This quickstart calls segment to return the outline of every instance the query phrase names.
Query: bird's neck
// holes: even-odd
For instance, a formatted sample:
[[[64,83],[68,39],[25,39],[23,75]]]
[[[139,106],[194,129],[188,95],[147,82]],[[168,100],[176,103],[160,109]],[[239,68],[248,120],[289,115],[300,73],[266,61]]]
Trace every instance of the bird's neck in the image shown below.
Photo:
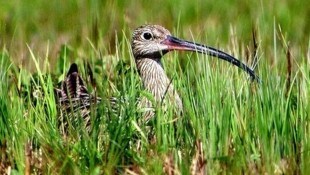
[[[182,103],[180,98],[176,91],[175,91],[171,81],[166,74],[160,59],[141,58],[136,60],[136,64],[142,81],[145,89],[149,91],[154,97],[154,98],[157,102],[161,102],[164,98],[165,99],[169,98],[169,100],[173,100],[176,104],[177,106],[182,108]]]

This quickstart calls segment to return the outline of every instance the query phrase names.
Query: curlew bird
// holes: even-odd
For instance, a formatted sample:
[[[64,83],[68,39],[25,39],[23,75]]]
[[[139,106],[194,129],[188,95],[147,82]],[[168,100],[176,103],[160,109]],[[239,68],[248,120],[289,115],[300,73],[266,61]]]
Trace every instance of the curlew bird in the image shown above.
[[[171,35],[169,31],[163,27],[158,25],[143,25],[135,30],[133,33],[131,45],[137,68],[139,73],[145,89],[147,90],[153,95],[156,102],[162,102],[163,99],[167,99],[179,109],[179,111],[182,111],[182,101],[179,95],[174,89],[170,79],[168,77],[165,72],[162,64],[161,59],[164,55],[170,51],[176,50],[191,51],[209,55],[212,56],[217,57],[230,63],[240,68],[249,74],[253,80],[261,81],[255,74],[253,70],[237,59],[230,55],[222,51],[218,50],[214,48],[192,42],[179,39]],[[152,103],[145,98],[140,102],[141,106],[146,107],[152,107]],[[155,112],[149,112],[145,115],[147,120],[153,116]]]
[[[179,111],[183,110],[182,100],[174,88],[164,70],[161,59],[165,54],[171,51],[176,50],[192,51],[220,58],[240,68],[249,74],[253,80],[259,81],[259,79],[255,74],[253,70],[237,59],[230,55],[214,48],[192,42],[179,39],[171,35],[169,31],[163,27],[158,25],[144,25],[137,28],[133,33],[131,46],[137,69],[141,78],[144,88],[152,94],[156,103],[157,102],[168,101],[174,105]],[[76,64],[72,64],[69,71],[66,79],[63,83],[61,90],[58,90],[59,104],[61,104],[63,111],[71,111],[75,112],[82,109],[80,113],[86,122],[86,126],[89,126],[89,108],[91,103],[97,103],[101,100],[92,96],[88,93],[86,87],[84,86],[82,78],[79,76]],[[147,108],[152,108],[155,106],[146,98],[142,98],[139,104],[140,107]],[[147,121],[155,114],[153,110],[145,112],[144,116],[144,120]]]

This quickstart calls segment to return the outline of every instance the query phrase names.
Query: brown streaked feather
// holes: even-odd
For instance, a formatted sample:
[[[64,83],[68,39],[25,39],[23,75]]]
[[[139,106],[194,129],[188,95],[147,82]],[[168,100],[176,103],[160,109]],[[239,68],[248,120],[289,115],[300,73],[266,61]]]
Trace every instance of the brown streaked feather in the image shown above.
[[[86,86],[84,84],[83,80],[79,74],[77,65],[74,62],[70,67],[65,80],[62,82],[61,89],[57,89],[56,91],[58,98],[58,103],[60,107],[61,111],[60,121],[60,125],[64,133],[66,132],[68,125],[68,118],[72,124],[77,123],[80,116],[84,121],[85,126],[88,132],[91,130],[90,125],[90,109],[92,105],[98,104],[101,100],[101,98],[92,96],[87,90]]]
[[[144,25],[137,28],[133,33],[131,45],[137,68],[144,87],[148,91],[154,96],[155,101],[159,104],[165,104],[169,103],[177,109],[181,113],[183,109],[182,101],[176,90],[174,88],[170,80],[165,71],[161,61],[162,56],[168,52],[160,50],[157,46],[167,35],[171,35],[169,31],[163,27],[158,25]],[[139,104],[139,108],[152,109],[157,105],[153,103],[146,98],[142,98]],[[154,110],[148,110],[144,114],[144,120],[147,121],[151,119],[155,114]],[[146,32],[150,32],[154,38],[151,40],[145,40],[142,35]]]
[[[83,81],[78,72],[78,68],[76,64],[74,62],[70,67],[69,71],[68,71],[66,79],[62,85],[62,91],[65,98],[79,98],[83,96],[87,96],[88,94],[88,92],[83,82]]]

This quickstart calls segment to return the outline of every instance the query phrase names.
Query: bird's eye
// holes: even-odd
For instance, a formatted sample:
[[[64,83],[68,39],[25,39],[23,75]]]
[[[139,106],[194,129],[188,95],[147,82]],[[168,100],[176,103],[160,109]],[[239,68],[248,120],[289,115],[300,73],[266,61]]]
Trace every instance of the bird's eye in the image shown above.
[[[153,37],[151,33],[150,32],[146,32],[142,34],[142,38],[146,40],[151,40]]]

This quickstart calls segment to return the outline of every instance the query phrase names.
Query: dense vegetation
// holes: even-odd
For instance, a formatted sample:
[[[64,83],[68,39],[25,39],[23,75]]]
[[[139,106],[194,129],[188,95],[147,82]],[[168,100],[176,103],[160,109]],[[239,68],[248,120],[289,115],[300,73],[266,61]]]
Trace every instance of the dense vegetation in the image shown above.
[[[165,0],[151,1],[65,1],[14,0],[0,1],[0,174],[9,172],[13,174],[33,173],[54,174],[113,174],[118,173],[161,174],[170,172],[185,174],[194,174],[194,169],[204,169],[211,174],[224,173],[245,174],[307,174],[310,170],[309,133],[310,95],[310,1],[303,0],[269,1],[205,1]],[[156,119],[146,125],[140,122],[141,112],[136,108],[137,98],[150,95],[143,90],[130,49],[131,32],[137,27],[146,23],[159,24],[169,29],[175,36],[217,47],[235,56],[253,67],[262,80],[261,84],[251,82],[245,73],[223,61],[194,53],[171,53],[163,58],[165,69],[182,98],[184,106],[183,116],[175,116],[174,110],[157,108]],[[95,91],[103,99],[92,116],[93,131],[88,135],[81,126],[70,130],[67,139],[62,136],[57,126],[59,113],[54,96],[54,87],[58,87],[72,62],[78,63],[82,75],[90,91]],[[110,112],[110,96],[128,100],[114,112]],[[89,67],[93,70],[95,82],[89,79]]]

